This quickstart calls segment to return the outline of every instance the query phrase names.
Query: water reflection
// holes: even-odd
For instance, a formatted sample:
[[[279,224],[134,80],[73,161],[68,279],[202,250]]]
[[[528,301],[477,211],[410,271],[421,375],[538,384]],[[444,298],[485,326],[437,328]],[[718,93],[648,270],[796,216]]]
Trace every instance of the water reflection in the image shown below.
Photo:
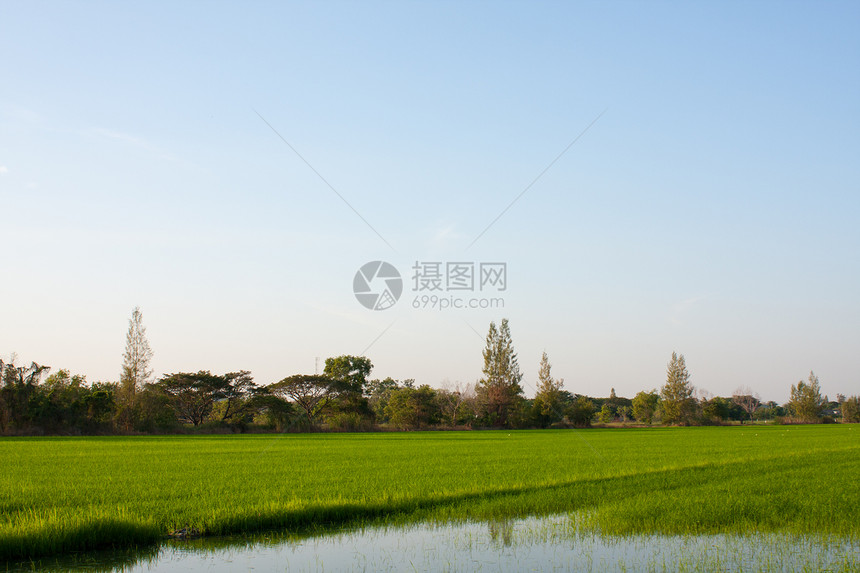
[[[509,548],[512,544],[514,523],[510,520],[491,520],[489,523],[489,534],[491,540],[498,543],[501,540],[502,545]]]
[[[8,570],[160,572],[295,571],[728,571],[792,571],[801,570],[860,571],[860,540],[840,538],[821,539],[774,534],[751,536],[650,536],[606,537],[578,530],[570,515],[514,520],[498,520],[487,523],[425,524],[356,528],[306,537],[278,535],[171,541],[147,551],[88,555],[7,566]]]

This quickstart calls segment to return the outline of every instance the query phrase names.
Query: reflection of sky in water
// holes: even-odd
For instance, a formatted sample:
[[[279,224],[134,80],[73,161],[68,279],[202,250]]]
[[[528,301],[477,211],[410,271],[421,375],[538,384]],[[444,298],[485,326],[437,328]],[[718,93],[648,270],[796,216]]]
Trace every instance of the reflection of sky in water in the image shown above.
[[[136,564],[117,569],[127,572],[246,571],[594,571],[675,571],[679,569],[706,571],[786,571],[809,570],[860,571],[860,540],[817,541],[783,535],[658,537],[654,536],[608,537],[576,533],[568,516],[510,521],[441,525],[423,524],[401,527],[366,528],[301,539],[236,540],[233,546],[223,540],[200,540],[167,544],[151,558],[143,557]],[[67,566],[55,570],[70,570]]]

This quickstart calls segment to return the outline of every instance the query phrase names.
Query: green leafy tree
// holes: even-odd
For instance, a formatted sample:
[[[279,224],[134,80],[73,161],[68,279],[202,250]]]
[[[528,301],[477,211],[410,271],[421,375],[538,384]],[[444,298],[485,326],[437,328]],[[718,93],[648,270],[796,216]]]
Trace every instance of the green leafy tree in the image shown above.
[[[436,391],[427,385],[423,385],[417,388],[403,387],[392,391],[385,409],[387,416],[392,424],[401,429],[419,429],[438,421],[440,417],[440,410],[436,398]]]
[[[598,414],[598,418],[603,424],[614,422],[615,414],[612,407],[608,402],[604,402]]]
[[[547,353],[543,351],[539,368],[537,392],[534,399],[533,408],[541,424],[545,426],[560,420],[562,416],[562,395],[563,379],[554,379],[551,374],[551,365],[548,359]]]
[[[2,373],[2,384],[0,388],[0,430],[6,432],[12,429],[24,429],[31,425],[34,413],[30,407],[31,400],[36,397],[42,376],[48,372],[51,368],[33,362],[27,367],[15,365],[16,358],[14,355],[8,364],[0,360],[0,373]]]
[[[249,371],[230,372],[222,376],[224,382],[219,398],[221,408],[219,414],[219,421],[226,423],[237,422],[253,414],[253,397],[260,392]]]
[[[109,430],[116,406],[115,398],[116,394],[116,383],[111,383],[95,382],[90,386],[89,391],[84,397],[83,400],[86,413],[86,424],[88,430],[99,431],[104,431]]]
[[[702,411],[706,418],[718,422],[726,421],[730,416],[732,403],[728,399],[717,396],[703,401],[702,405]]]
[[[840,405],[841,409],[842,421],[845,423],[855,423],[860,422],[860,397],[856,396],[853,396],[846,398],[843,395],[843,399]]]
[[[401,387],[410,388],[414,388],[414,380],[410,379],[400,383],[392,378],[388,377],[382,380],[375,379],[368,382],[365,391],[371,408],[378,423],[387,423],[389,420],[385,411],[391,393]]]
[[[667,380],[661,391],[661,404],[664,423],[688,425],[694,421],[696,402],[693,396],[694,389],[690,382],[690,375],[687,369],[684,356],[673,352],[672,358],[667,367]]]
[[[251,400],[251,407],[254,413],[254,423],[261,426],[271,428],[278,432],[282,432],[292,425],[295,419],[295,415],[301,416],[301,414],[295,414],[293,404],[280,397],[261,389]]]
[[[348,355],[343,355],[336,357],[326,359],[323,375],[328,377],[333,380],[346,385],[345,390],[349,390],[360,393],[364,393],[367,385],[367,378],[374,366],[368,358]]]
[[[503,426],[507,424],[523,391],[520,385],[522,378],[513,344],[507,319],[503,319],[498,330],[495,323],[491,321],[483,355],[484,359],[483,376],[476,385],[476,392],[487,423],[491,425]]]
[[[133,425],[132,429],[138,432],[151,433],[158,433],[173,432],[182,428],[177,411],[175,407],[181,397],[164,391],[160,381],[148,384],[135,395],[134,417],[132,421]],[[123,425],[119,428],[125,429]]]
[[[86,417],[86,407],[84,399],[89,392],[84,375],[71,375],[67,369],[61,369],[47,377],[37,393],[40,398],[41,411],[33,420],[36,425],[46,430],[57,431],[79,429],[83,427]]]
[[[585,396],[580,395],[575,397],[565,410],[565,414],[570,423],[574,426],[583,428],[591,426],[591,422],[594,415],[595,409],[594,403]]]
[[[655,390],[648,392],[641,391],[633,398],[632,405],[632,412],[635,419],[640,422],[644,422],[650,425],[652,423],[659,404],[659,396]]]
[[[321,414],[332,429],[348,430],[371,429],[374,417],[373,411],[366,395],[367,391],[368,377],[373,367],[371,361],[365,357],[344,355],[338,357],[326,359],[323,375],[329,377],[333,383],[331,397],[326,401]]]
[[[168,397],[168,402],[180,422],[198,426],[209,419],[217,402],[221,411],[218,417],[220,421],[230,421],[236,416],[247,411],[248,401],[257,390],[249,372],[243,371],[219,375],[215,375],[208,371],[200,371],[196,373],[177,373],[167,375],[154,385]]]
[[[818,377],[811,371],[807,383],[801,380],[797,385],[792,385],[791,388],[789,407],[792,413],[798,420],[806,422],[815,422],[820,420],[821,416],[821,411],[825,403],[820,393],[820,386]]]
[[[336,385],[332,378],[328,376],[304,375],[295,375],[286,378],[268,387],[269,391],[274,395],[282,398],[291,400],[304,412],[309,428],[313,428],[316,416],[337,391]]]

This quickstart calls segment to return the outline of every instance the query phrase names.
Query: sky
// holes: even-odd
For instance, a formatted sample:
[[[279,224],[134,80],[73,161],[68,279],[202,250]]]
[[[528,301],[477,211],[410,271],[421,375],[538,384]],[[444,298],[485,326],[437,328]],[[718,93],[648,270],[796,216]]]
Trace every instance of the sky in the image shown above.
[[[703,392],[724,396],[745,385],[766,400],[787,401],[791,385],[815,372],[828,396],[860,394],[860,34],[860,5],[855,2],[149,2],[145,3],[8,1],[0,5],[0,241],[4,261],[0,287],[0,355],[86,375],[88,382],[118,380],[129,317],[139,305],[154,354],[154,372],[251,370],[259,385],[315,370],[328,356],[365,354],[374,363],[373,377],[407,379],[437,387],[472,383],[481,377],[483,341],[491,322],[508,318],[527,396],[533,395],[542,351],[571,393],[628,396],[663,385],[672,351],[684,354],[693,384]],[[401,277],[399,299],[389,309],[367,309],[354,294],[357,271],[373,260],[389,263]],[[378,295],[397,281],[376,276],[371,265],[365,290]],[[484,305],[492,308],[440,308],[441,304]]]

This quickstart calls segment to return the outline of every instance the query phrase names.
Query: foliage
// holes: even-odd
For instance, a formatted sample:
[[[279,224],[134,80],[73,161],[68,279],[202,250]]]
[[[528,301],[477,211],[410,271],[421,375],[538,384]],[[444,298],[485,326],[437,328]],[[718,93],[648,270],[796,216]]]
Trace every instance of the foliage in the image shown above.
[[[368,358],[348,355],[343,355],[338,357],[326,359],[323,375],[331,380],[332,385],[328,396],[321,408],[321,412],[331,428],[340,430],[357,429],[367,429],[372,427],[374,415],[366,394],[368,382],[367,378],[374,367]]]
[[[688,425],[694,421],[696,401],[693,397],[693,387],[690,382],[690,377],[683,354],[679,355],[673,351],[672,358],[667,367],[667,380],[661,391],[661,406],[663,423]]]
[[[274,395],[286,400],[289,399],[304,411],[308,427],[312,428],[317,414],[336,391],[336,386],[333,380],[327,376],[305,375],[293,375],[269,386],[268,391]]]
[[[377,423],[384,424],[389,421],[385,411],[391,392],[399,388],[400,384],[390,376],[382,380],[375,379],[368,382],[365,391],[370,407],[374,414]],[[403,383],[403,387],[414,387],[414,380],[408,380]]]
[[[477,415],[477,407],[474,386],[469,385],[461,386],[458,383],[453,389],[449,388],[443,388],[436,391],[436,398],[440,411],[441,423],[452,427],[459,426],[470,426]]]
[[[570,423],[574,426],[580,428],[590,427],[595,410],[595,406],[591,400],[584,396],[578,396],[565,408],[565,414]]]
[[[743,410],[747,414],[750,421],[754,420],[754,414],[756,410],[761,404],[760,397],[756,394],[748,387],[740,387],[732,394],[732,402]]]
[[[367,378],[374,366],[368,358],[346,355],[336,357],[326,359],[323,375],[331,379],[346,385],[346,389],[350,390],[354,392],[363,393],[367,384]]]
[[[599,421],[605,424],[613,422],[615,418],[615,414],[611,405],[606,401],[601,407],[601,408],[597,415]]]
[[[0,374],[3,378],[0,382],[0,428],[4,433],[13,430],[24,430],[31,426],[33,421],[33,413],[30,408],[31,402],[36,394],[42,377],[51,368],[33,362],[27,367],[15,365],[15,356],[9,363],[0,362]]]
[[[725,398],[716,396],[702,402],[702,410],[705,417],[711,421],[720,422],[728,420],[731,414],[731,410],[732,402]]]
[[[797,385],[792,385],[790,395],[789,408],[797,420],[805,422],[813,422],[820,421],[821,415],[821,411],[825,403],[824,399],[821,397],[818,377],[811,371],[807,382],[799,381]]]
[[[860,422],[860,396],[853,396],[846,398],[843,397],[843,401],[841,403],[841,409],[842,421],[845,423],[855,423]]]
[[[208,371],[200,371],[196,373],[178,373],[166,375],[152,387],[168,397],[168,402],[180,422],[199,426],[208,419],[214,408],[216,403],[223,402],[223,407],[218,422],[225,422],[246,411],[248,407],[248,400],[256,393],[256,385],[247,370],[218,376]]]
[[[637,421],[644,422],[650,425],[653,420],[659,404],[659,396],[655,389],[649,392],[639,391],[632,401],[632,414]]]
[[[438,422],[441,417],[441,412],[436,399],[436,391],[427,385],[423,385],[417,388],[405,387],[396,389],[391,392],[385,411],[388,418],[395,427],[402,429],[419,429]]]
[[[561,390],[564,383],[563,379],[554,379],[551,374],[551,366],[546,352],[543,351],[539,368],[537,391],[533,403],[534,413],[539,425],[545,427],[562,419],[563,415]]]
[[[253,423],[265,428],[274,430],[278,432],[282,432],[295,425],[304,418],[295,411],[294,405],[288,401],[278,396],[264,392],[259,392],[250,401],[250,409],[254,414]]]
[[[502,426],[507,425],[513,409],[517,402],[516,398],[522,395],[523,391],[520,385],[522,378],[513,344],[507,319],[503,319],[498,329],[492,321],[486,338],[486,344],[483,354],[484,361],[483,376],[476,385],[476,392],[487,425]]]

